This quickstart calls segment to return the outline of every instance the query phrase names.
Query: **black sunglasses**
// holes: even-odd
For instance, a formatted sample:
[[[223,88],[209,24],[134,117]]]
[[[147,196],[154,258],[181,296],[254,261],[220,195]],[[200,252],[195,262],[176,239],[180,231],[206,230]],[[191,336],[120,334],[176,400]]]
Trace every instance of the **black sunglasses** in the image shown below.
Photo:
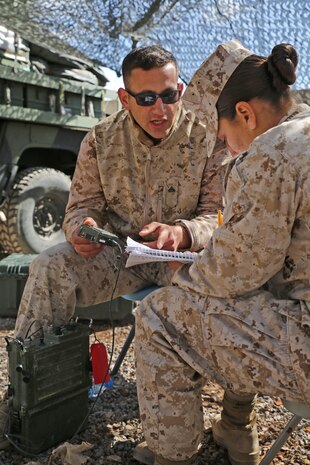
[[[132,93],[130,90],[126,88],[125,90],[133,97],[134,97],[138,105],[143,106],[151,106],[155,104],[158,98],[160,98],[164,104],[172,104],[177,102],[180,98],[181,94],[181,90],[174,90],[166,91],[160,94],[158,94],[151,92]]]

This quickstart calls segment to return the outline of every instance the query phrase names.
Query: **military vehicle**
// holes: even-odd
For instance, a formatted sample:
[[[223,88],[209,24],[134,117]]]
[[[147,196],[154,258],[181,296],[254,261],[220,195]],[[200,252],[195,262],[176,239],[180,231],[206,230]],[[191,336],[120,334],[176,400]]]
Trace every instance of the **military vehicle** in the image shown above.
[[[63,240],[62,224],[71,180],[75,166],[80,143],[86,132],[104,116],[110,114],[119,109],[117,93],[104,88],[107,80],[100,68],[95,64],[60,54],[23,40],[13,32],[0,25],[0,247],[4,252],[37,253]]]

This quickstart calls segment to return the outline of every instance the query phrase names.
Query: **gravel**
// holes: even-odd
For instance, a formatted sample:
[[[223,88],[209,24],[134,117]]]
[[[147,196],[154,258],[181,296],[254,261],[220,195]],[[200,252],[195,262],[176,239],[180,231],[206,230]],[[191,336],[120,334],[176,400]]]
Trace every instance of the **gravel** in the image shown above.
[[[72,444],[80,444],[85,441],[94,446],[90,449],[84,452],[84,456],[88,457],[87,464],[106,465],[138,465],[132,457],[132,449],[143,439],[143,435],[139,415],[135,379],[134,353],[132,344],[118,373],[114,378],[114,385],[112,389],[104,391],[96,401],[90,399],[90,412],[88,428],[72,440],[68,439]],[[199,465],[229,465],[225,451],[214,443],[210,428],[210,419],[221,411],[222,389],[217,385],[210,382],[206,385],[203,394],[203,404],[205,420],[205,430],[203,443],[200,456]],[[283,406],[281,400],[260,396],[258,402],[258,426],[262,455],[266,452],[290,416]],[[272,465],[310,465],[309,435],[310,431],[310,421],[303,420],[284,446],[274,461]],[[0,452],[0,465],[24,465],[32,461],[44,465],[49,465],[49,459],[53,447],[34,458],[25,457],[11,449]],[[115,348],[114,361],[131,327],[130,317],[122,322],[115,322]],[[112,339],[111,325],[101,322],[95,324],[97,338],[106,344],[109,354],[111,349]],[[0,385],[3,390],[7,383],[7,355],[3,338],[0,347],[0,364],[1,370]],[[0,318],[0,335],[12,335],[15,319]],[[60,465],[64,462],[57,460],[52,464]]]

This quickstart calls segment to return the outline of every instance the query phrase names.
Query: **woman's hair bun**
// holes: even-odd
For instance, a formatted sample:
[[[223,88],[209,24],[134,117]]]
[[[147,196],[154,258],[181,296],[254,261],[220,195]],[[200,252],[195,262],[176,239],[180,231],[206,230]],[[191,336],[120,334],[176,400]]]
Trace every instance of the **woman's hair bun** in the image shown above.
[[[296,81],[296,69],[298,62],[298,57],[297,53],[295,49],[292,45],[283,43],[275,46],[272,50],[271,54],[268,56],[267,61],[268,71],[272,77],[272,82],[275,89],[281,92]]]

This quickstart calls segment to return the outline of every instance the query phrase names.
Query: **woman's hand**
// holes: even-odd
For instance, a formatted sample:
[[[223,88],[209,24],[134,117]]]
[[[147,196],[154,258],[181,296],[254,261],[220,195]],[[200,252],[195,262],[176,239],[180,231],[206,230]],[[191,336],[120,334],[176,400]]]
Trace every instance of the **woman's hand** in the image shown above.
[[[168,266],[171,270],[176,271],[183,266],[183,263],[176,261],[169,261],[168,264]]]

